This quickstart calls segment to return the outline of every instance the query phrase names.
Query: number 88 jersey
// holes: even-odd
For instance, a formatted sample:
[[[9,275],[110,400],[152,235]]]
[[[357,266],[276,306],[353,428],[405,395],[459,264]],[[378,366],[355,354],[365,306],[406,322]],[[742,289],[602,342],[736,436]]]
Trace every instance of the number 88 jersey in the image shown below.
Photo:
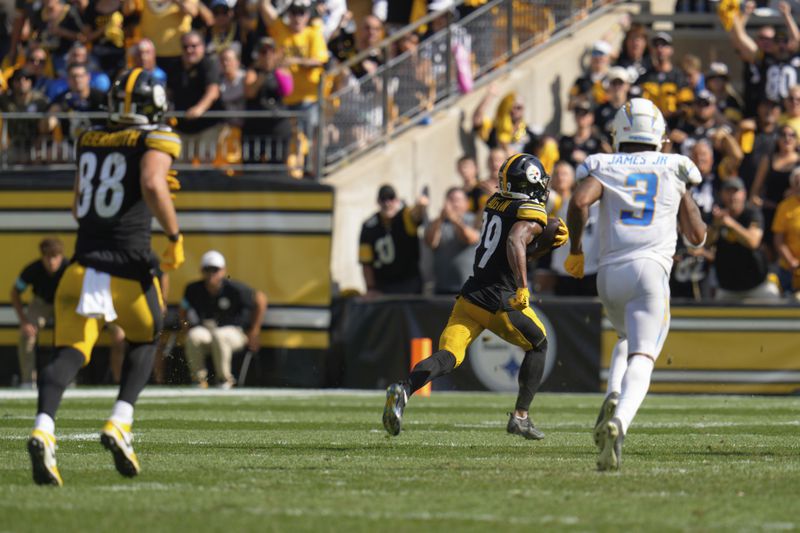
[[[97,250],[129,251],[150,251],[150,244],[152,215],[142,196],[140,183],[141,159],[147,150],[157,150],[168,154],[174,159],[179,156],[181,145],[179,136],[164,126],[139,126],[120,129],[100,128],[87,131],[80,136],[76,146],[77,175],[78,184],[76,192],[76,215],[79,225],[75,252],[78,257]]]

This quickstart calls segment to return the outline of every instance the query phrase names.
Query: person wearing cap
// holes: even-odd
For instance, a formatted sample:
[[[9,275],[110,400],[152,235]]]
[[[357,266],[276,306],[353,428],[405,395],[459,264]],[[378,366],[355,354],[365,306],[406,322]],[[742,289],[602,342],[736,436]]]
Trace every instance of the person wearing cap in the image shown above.
[[[0,95],[0,112],[19,112],[42,113],[48,109],[49,104],[45,96],[39,92],[34,90],[35,76],[26,67],[15,71],[9,80],[10,90]],[[38,120],[18,119],[17,120],[4,118],[7,134],[11,144],[19,150],[19,154],[28,153],[40,135],[40,124]]]
[[[582,100],[587,100],[595,107],[606,103],[608,99],[604,82],[608,73],[612,49],[610,44],[602,40],[595,42],[592,46],[588,69],[572,84],[569,94],[568,110],[573,110],[577,101]]]
[[[597,107],[594,112],[595,118],[595,125],[602,137],[603,141],[610,145],[612,144],[611,131],[613,120],[617,111],[628,99],[631,84],[630,81],[631,78],[629,70],[620,66],[615,66],[610,68],[603,82],[608,99],[605,103]]]
[[[234,47],[238,47],[241,57],[249,62],[250,55],[247,52],[252,53],[252,46],[246,50],[246,45],[248,42],[248,36],[246,30],[242,29],[235,17],[232,9],[227,0],[212,0],[208,6],[213,16],[213,24],[206,33],[206,51],[210,54],[218,54],[224,49]]]
[[[572,135],[563,135],[559,140],[558,148],[561,160],[569,162],[575,168],[584,161],[588,155],[603,152],[609,153],[611,150],[609,146],[605,144],[599,132],[594,125],[594,114],[591,103],[584,98],[576,102],[573,108],[576,126],[576,132]]]
[[[744,105],[741,98],[729,82],[729,69],[725,63],[717,62],[712,62],[709,66],[709,68],[705,75],[705,82],[706,88],[715,96],[717,109],[731,124],[738,124],[743,117],[743,111]]]
[[[215,250],[209,250],[201,258],[202,279],[191,283],[186,286],[180,309],[180,322],[186,330],[185,353],[193,383],[203,388],[208,386],[205,359],[208,354],[212,356],[216,378],[221,388],[228,389],[236,384],[231,369],[232,353],[245,348],[254,351],[259,350],[259,340],[263,319],[267,306],[267,299],[264,293],[228,277],[225,258],[221,253]]]
[[[784,26],[776,29],[772,53],[766,53],[745,31],[745,20],[741,17],[734,17],[733,22],[729,35],[734,46],[742,60],[755,66],[761,77],[755,101],[759,101],[764,98],[779,101],[787,96],[789,88],[800,78],[800,54],[797,49],[800,44],[800,32],[792,14],[790,5],[782,0],[777,7],[784,21]]]
[[[670,132],[669,137],[673,145],[672,151],[688,156],[694,144],[700,140],[705,139],[711,143],[715,151],[715,160],[718,164],[725,156],[732,158],[732,170],[736,170],[743,156],[733,135],[733,129],[722,117],[717,110],[715,97],[710,91],[703,89],[696,94],[692,102],[692,110],[688,115],[677,118]]]
[[[778,134],[778,124],[781,110],[779,102],[768,99],[763,99],[757,104],[755,120],[747,118],[740,121],[737,135],[744,157],[740,165],[738,175],[745,183],[747,190],[751,188],[761,161],[766,158],[774,151]]]
[[[777,286],[768,279],[768,261],[761,247],[764,230],[764,219],[759,208],[747,203],[747,195],[744,182],[736,175],[722,182],[720,194],[721,205],[715,206],[712,211],[713,221],[709,229],[709,242],[715,250],[714,266],[718,283],[715,299],[722,301],[740,302],[746,299],[774,300],[780,298]]]
[[[772,225],[774,244],[775,249],[779,258],[779,271],[778,276],[785,295],[793,294],[794,299],[800,301],[800,167],[796,167],[790,175],[790,194],[778,204],[777,210]]]
[[[652,56],[653,67],[637,79],[637,84],[641,87],[642,97],[653,101],[667,120],[677,113],[679,101],[692,101],[691,90],[682,73],[674,65],[672,61],[673,55],[672,36],[666,32],[657,32],[651,42],[653,51]]]
[[[270,37],[261,37],[253,54],[253,61],[245,76],[244,86],[245,108],[251,111],[282,111],[286,109],[284,98],[294,90],[291,73],[282,65],[283,51],[277,48],[274,40]],[[245,118],[243,129],[243,144],[249,145],[250,150],[244,150],[249,162],[267,162],[278,163],[286,161],[292,129],[291,122],[285,117],[259,117]]]
[[[368,294],[420,294],[422,289],[422,283],[419,266],[420,246],[418,229],[425,219],[429,200],[426,192],[420,195],[414,207],[405,206],[397,196],[395,189],[387,184],[380,187],[377,199],[380,210],[363,223],[359,243],[359,260],[361,264]]]

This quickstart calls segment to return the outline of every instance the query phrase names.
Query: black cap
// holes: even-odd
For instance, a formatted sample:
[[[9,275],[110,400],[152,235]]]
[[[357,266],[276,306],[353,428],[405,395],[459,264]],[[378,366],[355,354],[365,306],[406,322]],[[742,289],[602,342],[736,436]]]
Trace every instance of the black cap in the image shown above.
[[[12,82],[17,79],[26,78],[32,80],[36,80],[36,75],[31,71],[25,68],[21,68],[14,71],[10,79]]]
[[[396,192],[394,188],[390,185],[386,184],[386,185],[381,186],[378,192],[378,201],[393,200],[397,198]]]
[[[745,190],[745,185],[742,179],[736,176],[732,176],[722,182],[721,188],[724,190],[728,189],[739,190]]]

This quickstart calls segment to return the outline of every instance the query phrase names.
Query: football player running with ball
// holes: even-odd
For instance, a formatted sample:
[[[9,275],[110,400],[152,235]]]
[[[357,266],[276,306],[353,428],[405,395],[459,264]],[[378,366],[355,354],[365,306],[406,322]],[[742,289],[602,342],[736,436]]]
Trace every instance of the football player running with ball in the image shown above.
[[[659,109],[650,100],[635,98],[618,110],[613,123],[615,153],[590,155],[577,169],[576,177],[580,182],[568,206],[567,223],[571,237],[569,254],[564,265],[569,274],[577,278],[583,277],[583,258],[581,240],[590,205],[599,200],[598,238],[599,248],[598,292],[607,314],[619,337],[610,364],[607,393],[594,429],[594,438],[599,451],[598,470],[619,470],[624,437],[647,392],[655,362],[663,346],[669,328],[670,310],[669,276],[676,246],[678,224],[688,247],[700,248],[705,243],[706,226],[688,188],[703,181],[699,171],[690,159],[682,155],[660,153],[665,131],[665,122]]]
[[[79,136],[76,148],[77,170],[73,213],[79,224],[73,260],[63,275],[55,295],[55,358],[39,375],[37,416],[27,445],[35,483],[60,486],[63,482],[56,463],[55,417],[65,389],[88,362],[104,323],[113,322],[125,330],[130,347],[123,362],[119,394],[111,413],[100,434],[100,442],[112,453],[116,468],[122,476],[133,477],[139,473],[140,466],[132,445],[133,406],[151,374],[158,335],[161,329],[163,303],[158,280],[154,275],[151,245],[151,222],[154,215],[170,242],[160,261],[162,270],[176,270],[184,261],[183,242],[170,192],[170,166],[181,150],[180,138],[158,122],[167,105],[164,90],[147,71],[137,68],[123,72],[117,79],[109,92],[109,124],[105,127],[86,131]]]
[[[382,423],[389,434],[395,436],[400,433],[403,413],[409,397],[428,382],[451,372],[463,362],[468,347],[484,329],[488,329],[510,343],[525,349],[525,355],[518,375],[519,391],[514,412],[510,414],[507,432],[539,441],[545,435],[534,426],[528,414],[529,407],[540,385],[544,370],[547,347],[545,328],[530,306],[527,273],[527,260],[566,243],[568,236],[565,222],[554,219],[548,222],[545,206],[549,192],[549,178],[538,158],[528,154],[520,153],[507,158],[499,170],[499,191],[489,198],[483,216],[483,225],[474,260],[473,274],[463,285],[439,342],[439,350],[415,366],[406,380],[388,386]]]

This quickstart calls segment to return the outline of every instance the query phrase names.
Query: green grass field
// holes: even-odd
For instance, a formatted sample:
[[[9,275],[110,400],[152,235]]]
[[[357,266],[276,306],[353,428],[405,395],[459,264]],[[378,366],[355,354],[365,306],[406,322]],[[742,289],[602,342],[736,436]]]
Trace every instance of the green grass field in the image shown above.
[[[505,434],[506,413],[514,403],[512,395],[435,393],[430,399],[414,398],[406,412],[404,433],[389,439],[380,423],[384,395],[282,391],[189,396],[190,390],[173,398],[174,390],[151,388],[137,405],[136,448],[144,470],[136,480],[123,479],[114,470],[110,454],[101,448],[97,435],[113,398],[66,397],[58,418],[58,463],[66,485],[61,489],[33,486],[25,444],[35,408],[35,399],[0,395],[0,531],[326,531],[669,531],[788,531],[800,529],[800,397],[649,396],[626,439],[621,473],[596,473],[595,451],[590,433],[601,395],[541,395],[535,400],[535,420],[548,436],[536,443]]]

